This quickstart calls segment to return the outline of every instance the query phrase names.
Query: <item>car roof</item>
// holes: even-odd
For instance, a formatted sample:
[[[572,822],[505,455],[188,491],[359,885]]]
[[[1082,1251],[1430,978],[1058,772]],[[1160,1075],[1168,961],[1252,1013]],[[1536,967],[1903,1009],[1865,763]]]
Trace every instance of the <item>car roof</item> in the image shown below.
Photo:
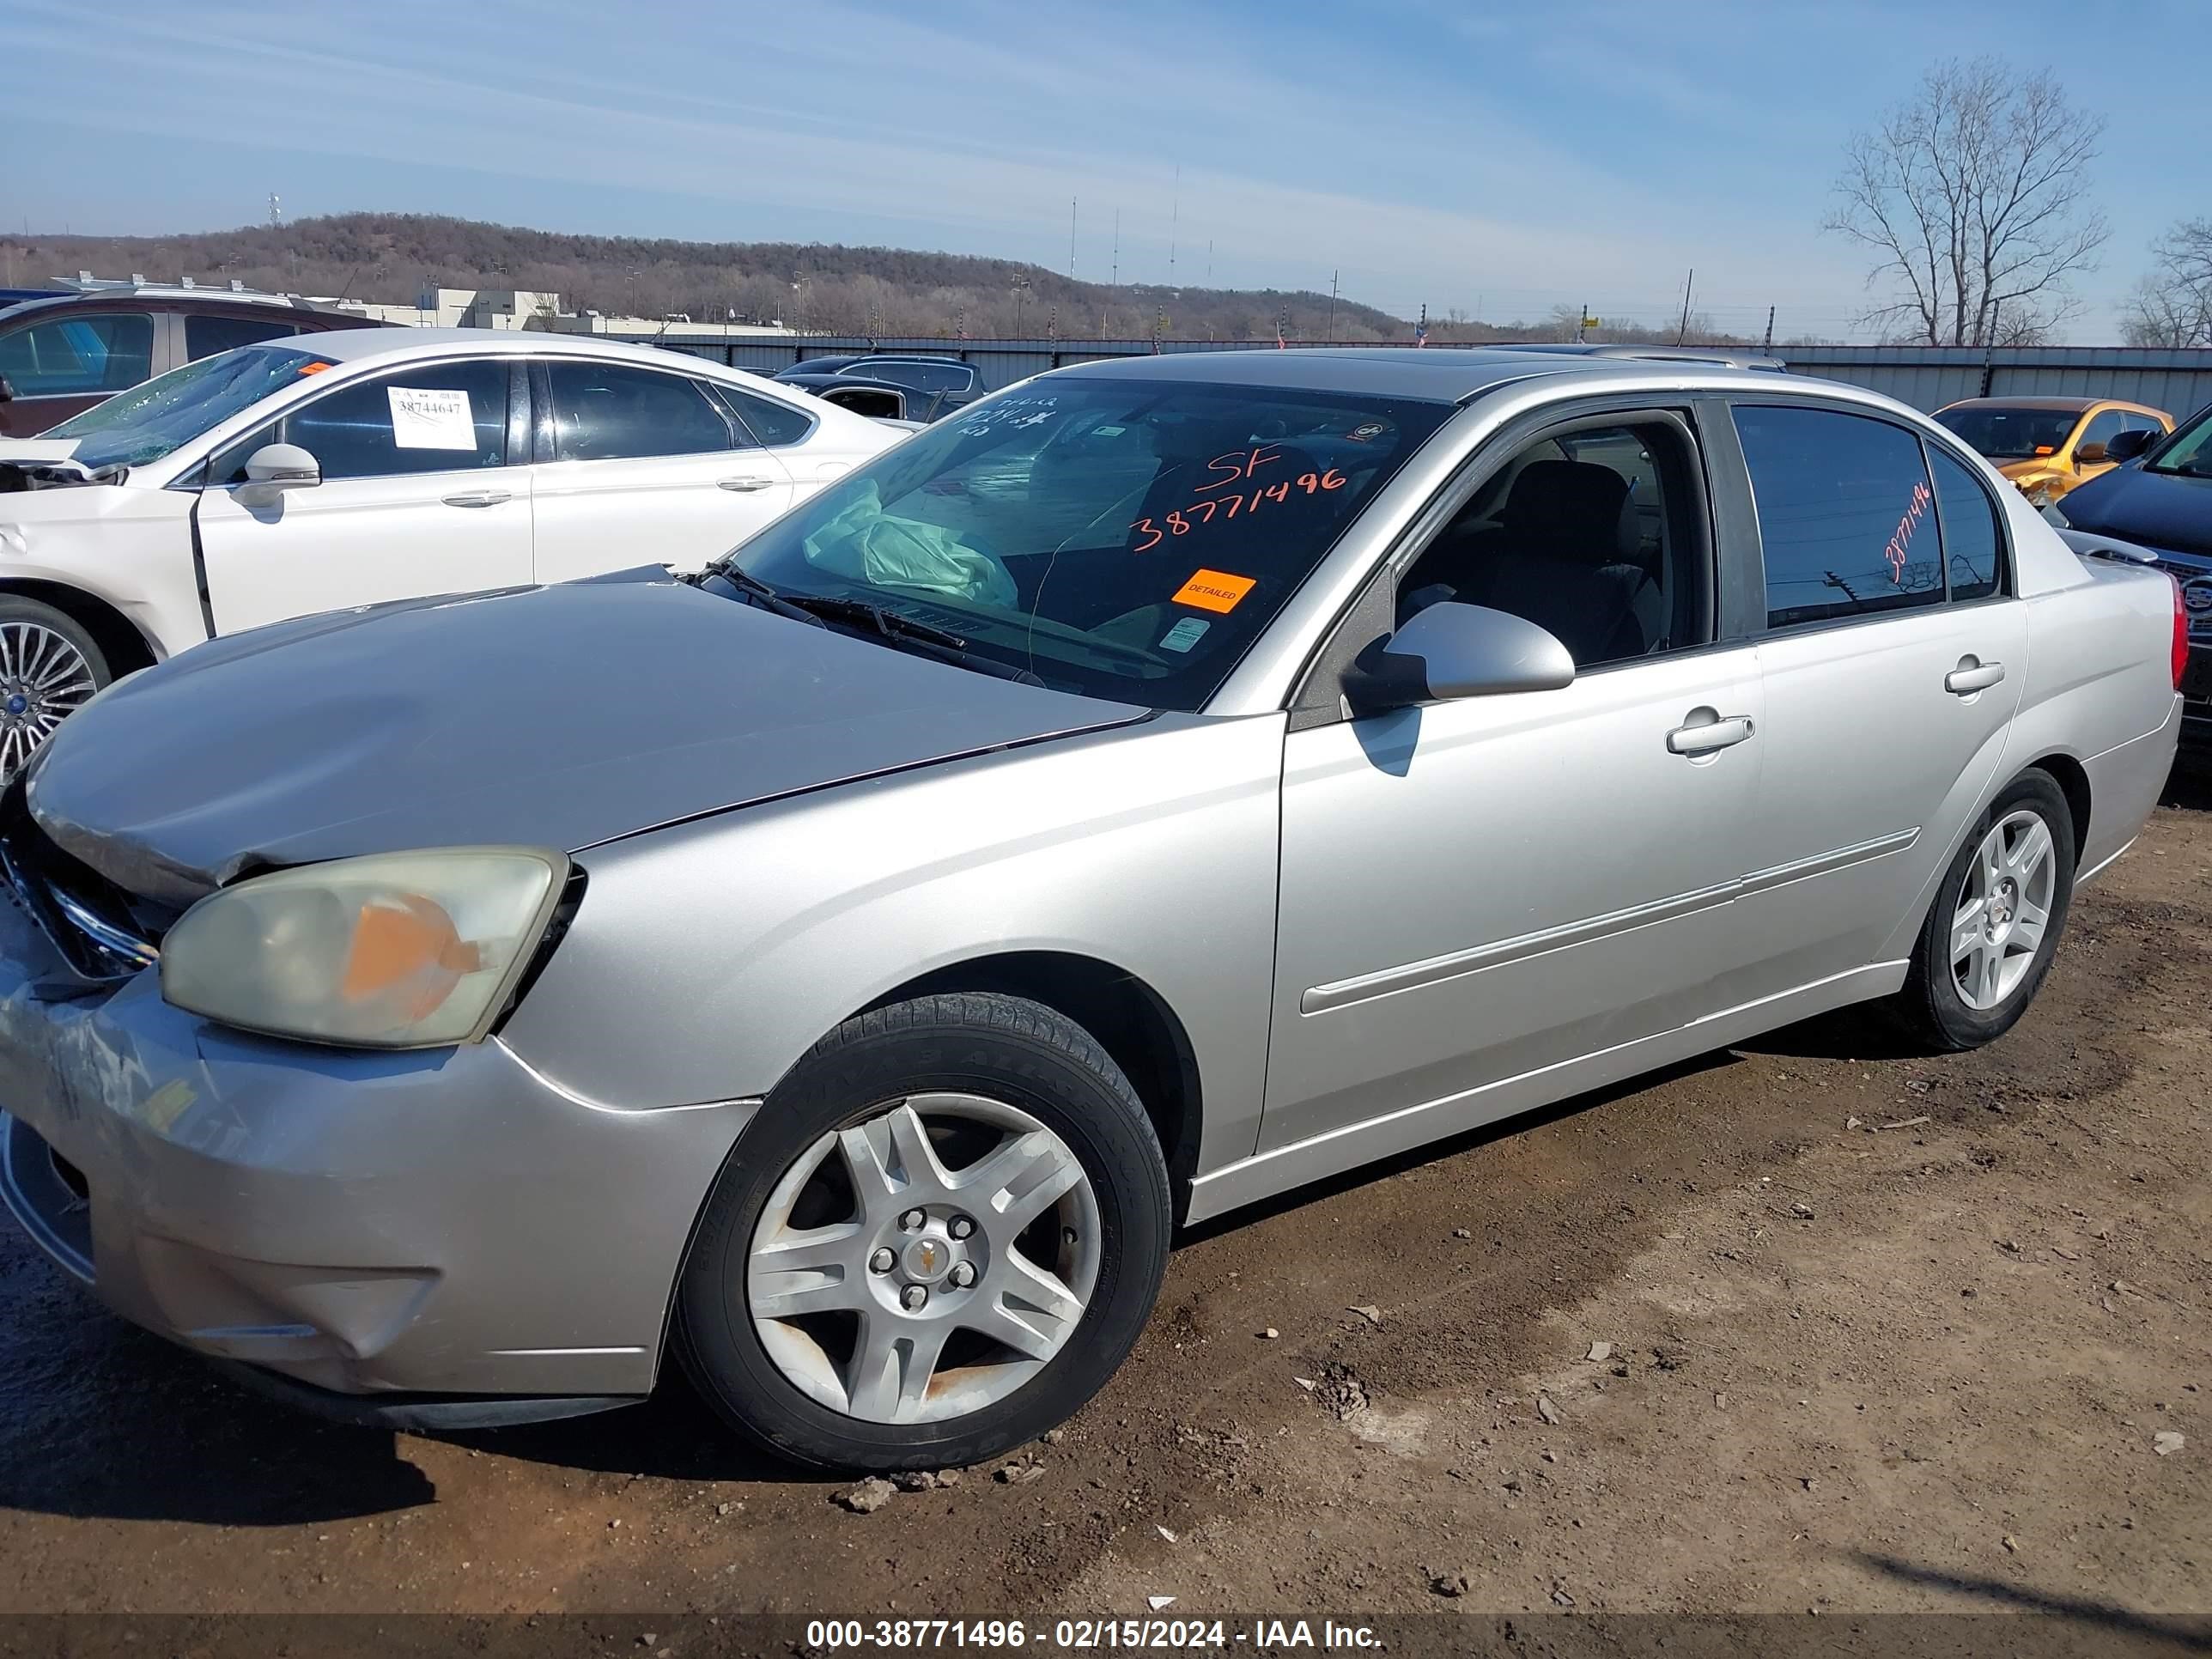
[[[589,356],[667,367],[672,357],[680,359],[686,367],[764,379],[706,358],[662,348],[555,331],[406,326],[399,328],[317,335],[311,346],[300,347],[334,363],[349,363],[385,357],[403,358],[415,355],[462,353]]]
[[[1163,354],[1099,360],[1052,371],[1046,378],[1073,377],[1166,381],[1394,397],[1457,404],[1507,384],[1543,376],[1645,377],[1656,383],[1678,384],[1686,376],[1773,393],[1781,377],[1772,371],[1730,368],[1707,361],[1657,360],[1572,353],[1547,354],[1504,349],[1394,346],[1237,350]],[[1832,389],[1833,383],[1788,377],[1792,387]]]
[[[148,302],[164,309],[189,308],[211,313],[227,312],[253,313],[279,309],[370,325],[376,319],[298,297],[251,290],[191,288],[151,283],[142,285],[122,284],[33,297],[0,308],[0,314],[14,318],[51,312],[112,309],[118,304]]]
[[[2075,396],[2043,396],[1996,397],[1993,396],[1960,400],[1944,406],[1942,412],[1960,409],[1986,408],[2008,408],[2077,413],[2112,400]]]

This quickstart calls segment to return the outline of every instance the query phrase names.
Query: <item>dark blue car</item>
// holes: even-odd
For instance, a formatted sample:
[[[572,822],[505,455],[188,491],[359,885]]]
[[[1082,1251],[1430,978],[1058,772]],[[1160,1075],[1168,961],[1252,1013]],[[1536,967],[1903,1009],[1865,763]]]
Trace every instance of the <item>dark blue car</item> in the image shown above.
[[[2181,584],[2191,647],[2182,688],[2185,697],[2185,740],[2212,743],[2212,405],[2207,405],[2162,439],[2157,434],[2122,434],[2107,452],[2124,463],[2068,493],[2046,515],[2068,526],[2136,544],[2157,554],[2159,563]]]

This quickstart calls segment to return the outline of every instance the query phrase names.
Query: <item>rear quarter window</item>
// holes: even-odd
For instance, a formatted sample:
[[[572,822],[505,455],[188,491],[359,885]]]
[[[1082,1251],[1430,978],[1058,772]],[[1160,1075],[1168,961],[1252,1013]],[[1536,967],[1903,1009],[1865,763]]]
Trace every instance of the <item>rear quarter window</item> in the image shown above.
[[[1996,507],[1986,490],[1966,467],[1931,443],[1927,448],[1933,477],[1942,552],[1952,599],[1967,601],[1993,597],[2002,591],[2002,532]]]

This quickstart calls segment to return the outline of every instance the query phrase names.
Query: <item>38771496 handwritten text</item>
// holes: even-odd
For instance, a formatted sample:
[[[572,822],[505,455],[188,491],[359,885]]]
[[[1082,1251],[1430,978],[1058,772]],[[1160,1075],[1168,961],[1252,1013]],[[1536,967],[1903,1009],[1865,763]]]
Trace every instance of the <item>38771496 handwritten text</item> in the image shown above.
[[[1129,530],[1141,538],[1130,550],[1137,553],[1147,552],[1169,537],[1181,537],[1212,522],[1218,514],[1225,521],[1243,513],[1255,513],[1266,503],[1289,501],[1294,489],[1303,489],[1309,497],[1342,488],[1347,481],[1334,467],[1320,473],[1310,471],[1271,483],[1255,481],[1261,469],[1283,459],[1278,447],[1263,445],[1218,456],[1207,463],[1207,471],[1216,475],[1211,482],[1195,486],[1192,502],[1166,514],[1157,525],[1150,516],[1132,523]]]

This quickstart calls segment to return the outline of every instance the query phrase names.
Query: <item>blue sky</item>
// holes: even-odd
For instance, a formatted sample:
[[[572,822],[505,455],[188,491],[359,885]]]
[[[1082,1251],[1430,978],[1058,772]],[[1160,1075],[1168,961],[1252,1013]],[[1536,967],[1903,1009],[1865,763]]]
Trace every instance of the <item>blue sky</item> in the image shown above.
[[[1325,289],[1335,269],[1346,295],[1410,315],[1423,303],[1504,319],[1583,301],[1601,317],[1668,313],[1694,265],[1697,307],[1722,325],[1755,333],[1776,304],[1778,337],[1840,329],[1866,302],[1859,255],[1817,229],[1844,137],[1909,90],[1931,59],[2000,47],[2022,67],[2055,67],[2076,100],[2110,118],[2098,188],[2114,233],[2071,337],[2113,338],[2113,310],[2146,265],[2145,243],[2174,219],[2212,210],[2203,181],[2205,0],[1807,6],[1718,0],[1502,8],[1439,0],[1194,4],[1004,0],[727,0],[719,4],[270,0],[190,5],[103,0],[94,26],[82,4],[0,0],[7,63],[0,116],[0,229],[161,234],[259,220],[274,190],[292,216],[363,209],[435,211],[556,229],[686,237],[869,242],[1003,255],[1067,268],[1073,197],[1078,275],[1105,279],[1118,210],[1122,280],[1204,281]]]

